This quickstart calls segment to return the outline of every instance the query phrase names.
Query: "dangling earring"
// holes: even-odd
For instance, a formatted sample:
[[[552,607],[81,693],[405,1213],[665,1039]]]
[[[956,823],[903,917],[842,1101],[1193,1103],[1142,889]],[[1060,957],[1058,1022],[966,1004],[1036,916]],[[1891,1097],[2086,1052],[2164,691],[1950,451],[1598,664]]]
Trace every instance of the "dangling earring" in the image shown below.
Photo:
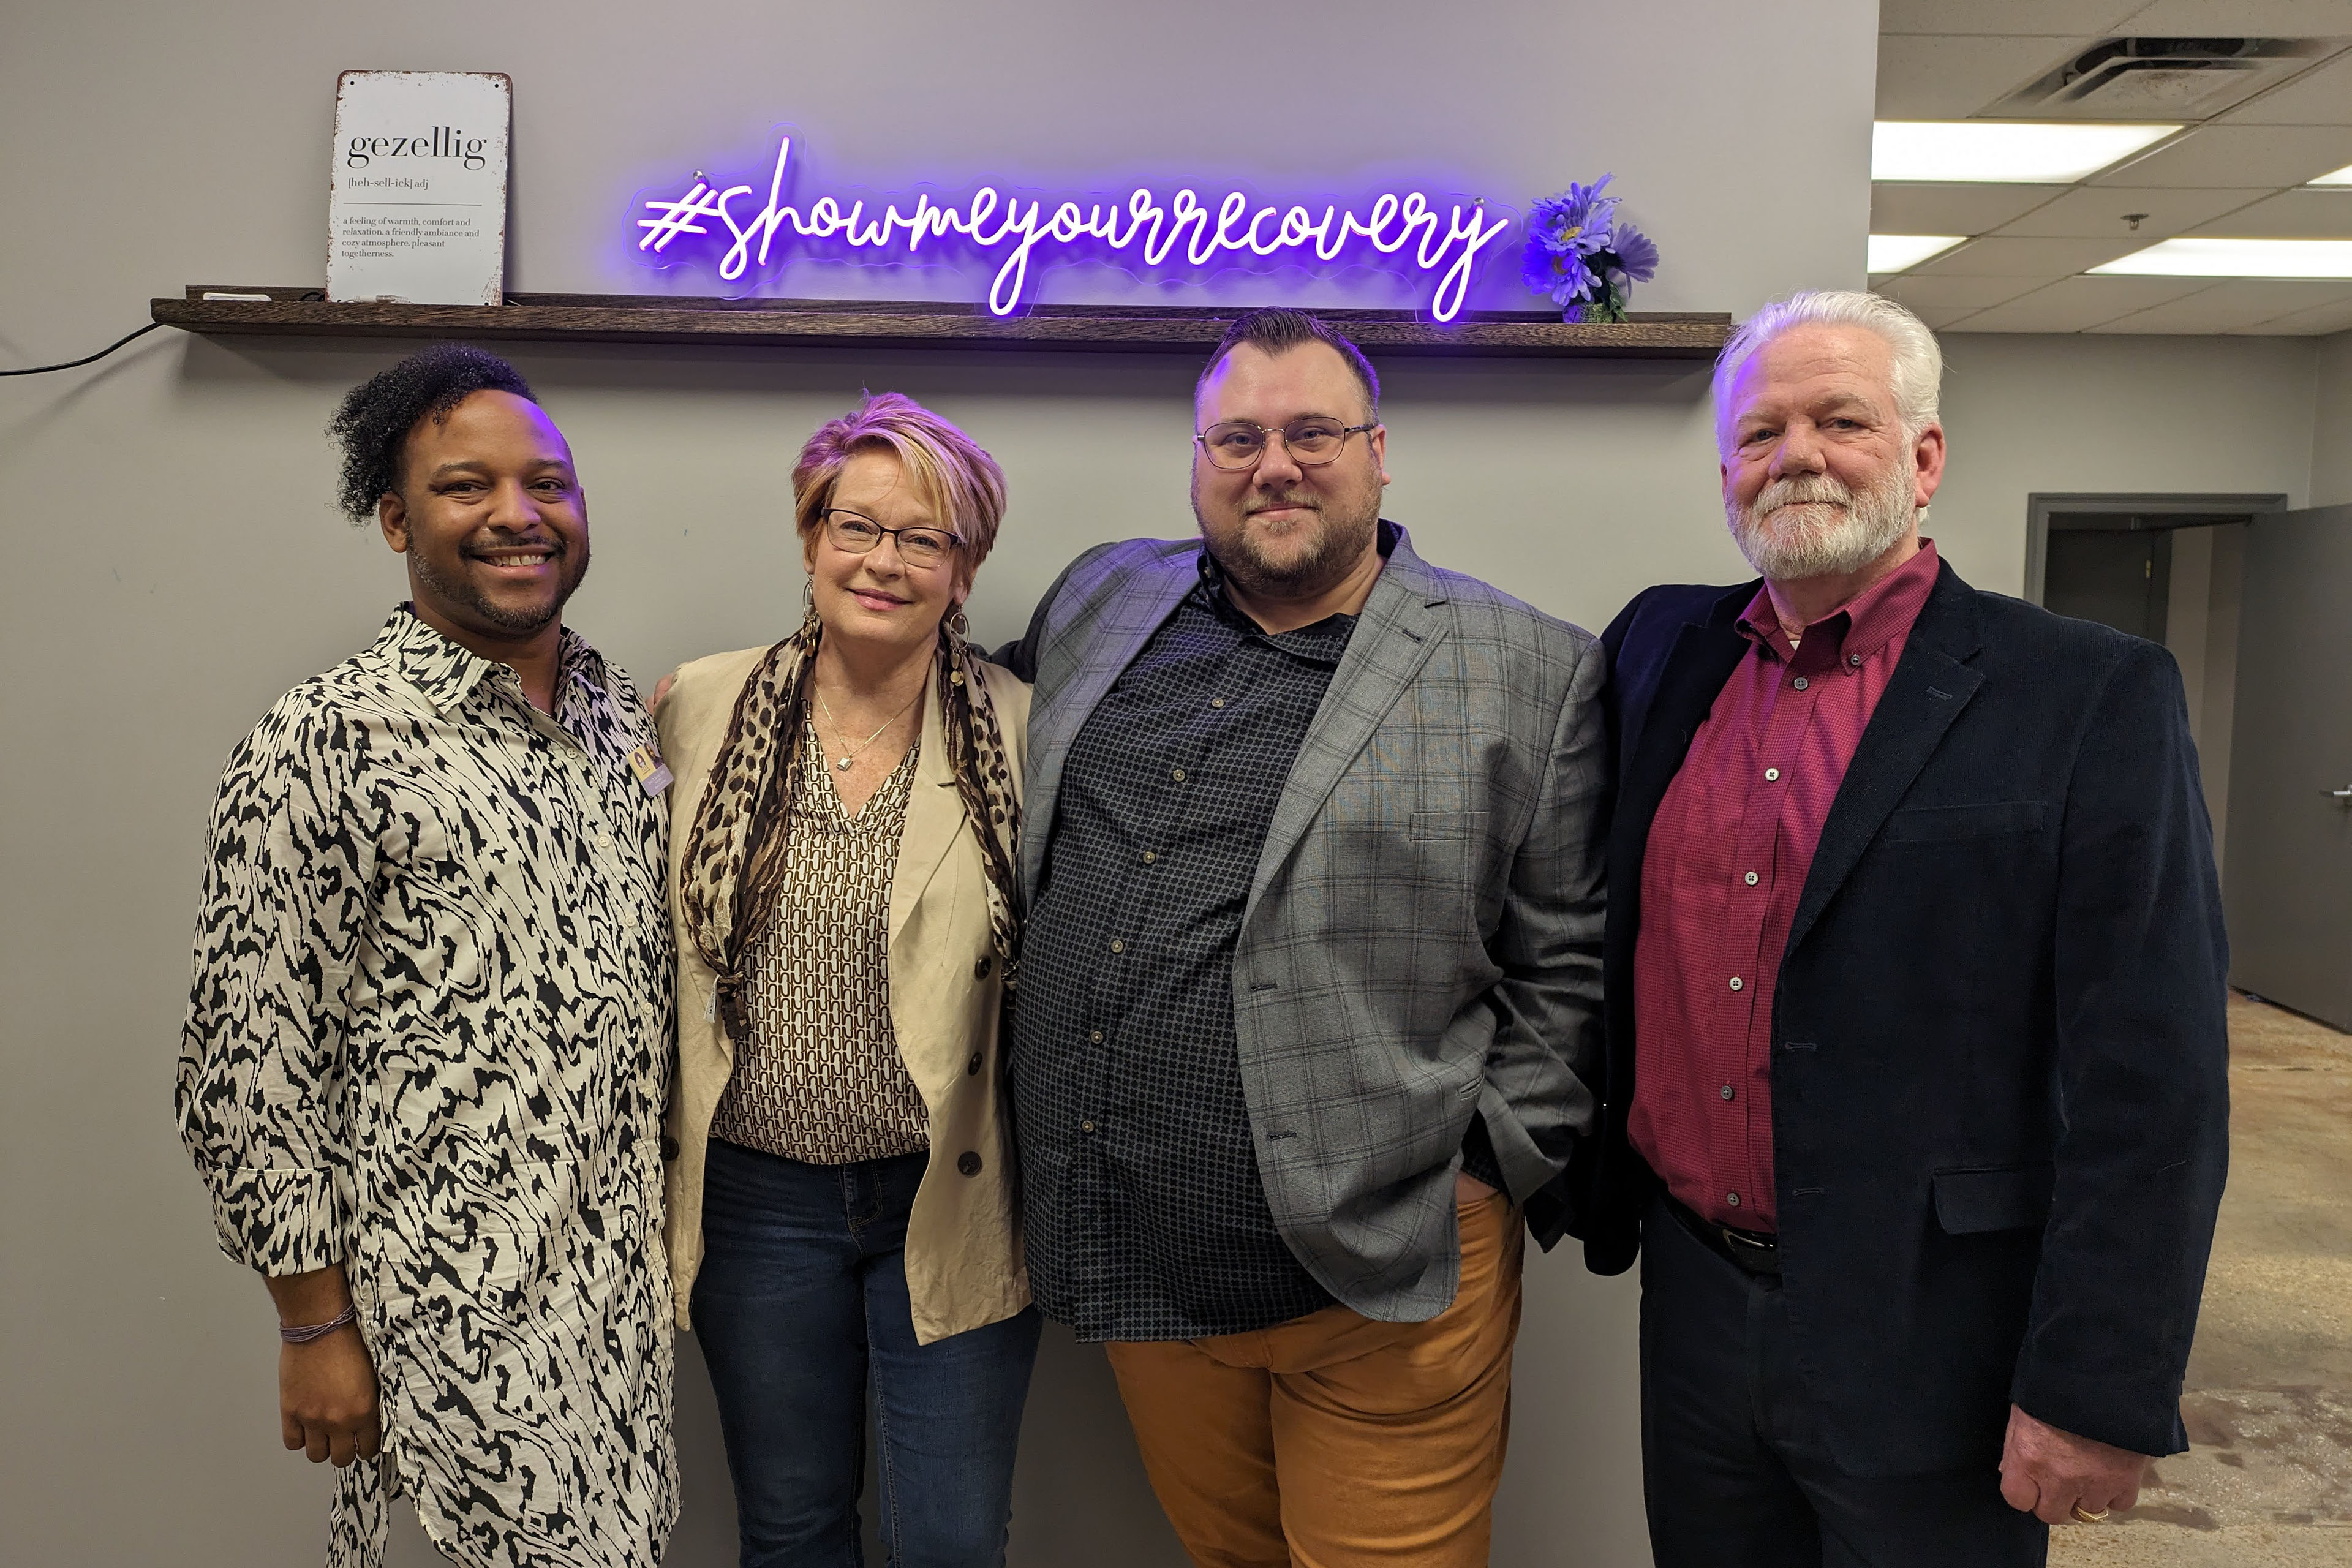
[[[963,606],[959,603],[949,618],[950,626],[959,638],[968,636],[969,624]]]
[[[803,601],[804,612],[802,630],[806,631],[817,626],[821,623],[814,605],[813,578],[805,578],[803,584]]]

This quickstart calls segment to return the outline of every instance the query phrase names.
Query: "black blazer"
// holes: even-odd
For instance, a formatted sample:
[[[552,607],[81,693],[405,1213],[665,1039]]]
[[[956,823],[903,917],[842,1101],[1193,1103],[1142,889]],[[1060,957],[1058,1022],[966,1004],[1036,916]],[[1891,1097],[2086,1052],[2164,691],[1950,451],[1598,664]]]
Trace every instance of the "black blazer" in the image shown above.
[[[1774,1001],[1771,1068],[1777,1206],[1784,1288],[1807,1381],[1838,1464],[1860,1476],[1917,1473],[1997,1461],[2011,1402],[2065,1430],[2153,1455],[2185,1448],[2177,1406],[2226,1166],[2225,945],[2208,821],[2177,667],[2159,646],[1969,587],[1945,564],[1832,805],[1794,919]],[[1644,855],[1654,814],[1748,641],[1735,625],[1759,584],[1738,587],[1659,586],[1636,598],[1604,634],[1619,792],[1609,845],[1603,1121],[1570,1175],[1590,1268],[1612,1275],[1631,1266],[1655,1179],[1626,1141],[1634,1071],[1633,973]]]

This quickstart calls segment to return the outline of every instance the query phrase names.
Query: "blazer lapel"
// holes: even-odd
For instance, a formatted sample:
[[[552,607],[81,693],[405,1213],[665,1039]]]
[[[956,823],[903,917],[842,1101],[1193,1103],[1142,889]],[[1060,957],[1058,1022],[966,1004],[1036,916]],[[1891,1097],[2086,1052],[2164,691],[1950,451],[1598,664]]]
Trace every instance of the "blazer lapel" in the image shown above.
[[[1445,636],[1448,624],[1436,611],[1449,597],[1440,579],[1413,553],[1402,528],[1298,752],[1270,824],[1252,885],[1244,924],[1279,867],[1294,850],[1345,772]]]
[[[1104,695],[1199,579],[1197,552],[1182,552],[1159,562],[1139,574],[1105,610],[1087,645],[1076,650],[1076,669],[1068,683],[1047,698],[1033,700],[1029,728],[1022,847],[1022,890],[1026,900],[1035,897],[1057,798],[1060,777],[1074,739]]]
[[[927,682],[917,772],[912,785],[899,850],[893,873],[887,917],[887,940],[894,945],[965,825],[963,807],[950,763],[935,681]],[[893,959],[894,973],[902,967]]]
[[[1685,761],[1697,729],[1705,722],[1728,678],[1753,645],[1736,628],[1735,616],[1754,595],[1752,589],[1738,589],[1727,619],[1720,609],[1705,623],[1686,623],[1680,628],[1653,693],[1626,742],[1629,759],[1622,773],[1616,821],[1627,831],[1637,831],[1644,840],[1662,798]]]
[[[1945,563],[1842,783],[1818,844],[1785,946],[1792,952],[1835,894],[1985,677],[1965,662],[1980,647],[1975,593]]]

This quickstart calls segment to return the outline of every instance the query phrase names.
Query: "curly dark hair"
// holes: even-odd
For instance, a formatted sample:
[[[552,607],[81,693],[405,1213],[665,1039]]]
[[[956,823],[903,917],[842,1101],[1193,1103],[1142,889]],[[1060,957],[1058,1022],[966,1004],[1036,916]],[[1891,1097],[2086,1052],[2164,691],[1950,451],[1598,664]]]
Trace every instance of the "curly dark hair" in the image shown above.
[[[425,418],[440,423],[468,395],[481,390],[501,390],[537,403],[526,378],[504,359],[468,345],[443,342],[420,350],[353,389],[341,404],[327,430],[343,447],[338,505],[356,523],[374,514],[380,497],[398,490],[406,437]]]

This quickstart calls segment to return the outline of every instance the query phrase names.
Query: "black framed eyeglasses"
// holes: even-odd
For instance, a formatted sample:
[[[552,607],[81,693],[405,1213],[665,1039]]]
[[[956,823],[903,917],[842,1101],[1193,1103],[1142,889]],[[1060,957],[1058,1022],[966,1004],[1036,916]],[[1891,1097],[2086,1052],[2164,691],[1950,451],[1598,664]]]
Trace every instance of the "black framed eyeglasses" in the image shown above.
[[[927,525],[891,529],[861,513],[844,508],[827,508],[820,514],[830,542],[844,553],[863,555],[874,550],[886,535],[895,538],[900,559],[911,566],[925,567],[938,564],[963,542],[958,535]]]
[[[1337,460],[1350,436],[1380,428],[1377,422],[1348,426],[1332,417],[1306,416],[1276,429],[1241,420],[1223,421],[1197,433],[1195,438],[1214,466],[1226,469],[1253,468],[1264,457],[1271,437],[1279,435],[1291,459],[1301,466],[1319,466]]]

